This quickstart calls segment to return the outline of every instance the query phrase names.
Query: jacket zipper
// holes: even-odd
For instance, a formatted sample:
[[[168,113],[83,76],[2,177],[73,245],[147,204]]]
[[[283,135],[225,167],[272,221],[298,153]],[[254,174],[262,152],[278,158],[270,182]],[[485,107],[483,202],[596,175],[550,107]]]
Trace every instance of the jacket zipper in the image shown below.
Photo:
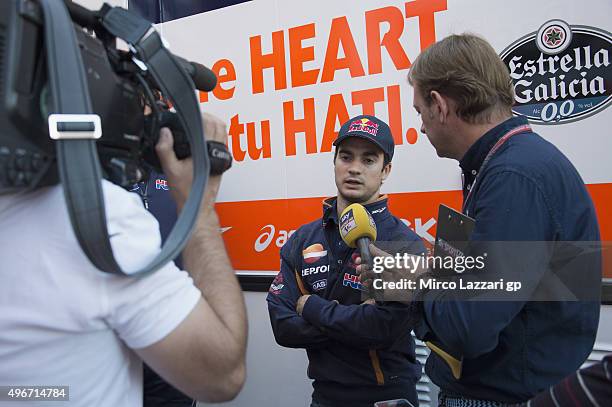
[[[369,350],[369,355],[374,372],[376,380],[377,385],[381,386],[385,384],[384,375],[381,366],[379,357],[377,352],[374,348]],[[328,255],[330,259],[330,270],[327,277],[327,283],[329,283],[329,278],[331,274],[332,268],[332,264],[335,268],[339,266],[336,261],[333,255],[334,250],[335,246],[330,245],[329,240],[327,236],[326,228],[323,229],[324,238],[328,248]],[[338,268],[338,272],[342,273],[341,272],[340,268],[344,269],[346,261],[348,263],[348,259],[352,257],[352,252],[350,252],[343,261],[342,266]],[[329,284],[326,284],[325,298],[328,299],[327,296],[330,291],[331,293],[331,288]],[[340,277],[343,277],[339,275],[336,281],[336,285],[340,281]]]

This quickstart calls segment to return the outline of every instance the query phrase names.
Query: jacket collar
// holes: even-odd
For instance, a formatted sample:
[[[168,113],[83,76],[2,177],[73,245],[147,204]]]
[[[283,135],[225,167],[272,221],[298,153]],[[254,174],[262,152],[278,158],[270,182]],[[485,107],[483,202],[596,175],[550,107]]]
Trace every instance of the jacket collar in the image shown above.
[[[487,155],[500,138],[501,138],[509,131],[521,125],[527,124],[527,119],[523,117],[513,117],[503,122],[487,132],[470,147],[459,163],[462,170],[463,194],[465,200]]]
[[[528,123],[526,118],[522,117],[513,117],[503,122],[487,132],[474,143],[468,150],[464,156],[460,161],[459,164],[464,174],[469,175],[476,175],[480,168],[486,156],[498,140],[509,131],[514,128]]]
[[[388,195],[381,195],[377,200],[364,206],[372,216],[374,220],[377,224],[391,215],[388,209]],[[324,226],[331,221],[337,224],[338,223],[337,204],[337,197],[333,197],[323,200],[323,213],[322,222]]]

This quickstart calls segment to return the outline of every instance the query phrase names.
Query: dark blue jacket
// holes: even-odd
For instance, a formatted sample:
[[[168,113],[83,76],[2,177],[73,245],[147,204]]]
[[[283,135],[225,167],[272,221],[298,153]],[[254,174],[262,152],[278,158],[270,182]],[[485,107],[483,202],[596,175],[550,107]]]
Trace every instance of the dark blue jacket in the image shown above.
[[[408,306],[396,303],[361,304],[361,286],[353,262],[357,251],[346,246],[339,235],[336,200],[325,201],[323,218],[300,227],[281,249],[281,268],[270,289],[267,299],[272,327],[276,340],[281,346],[306,349],[309,359],[308,376],[314,380],[314,398],[323,403],[355,407],[364,406],[371,407],[375,401],[404,398],[416,403],[415,384],[421,376],[421,367],[415,356],[414,342],[410,334],[415,316]],[[377,240],[384,250],[412,253],[424,253],[424,247],[419,237],[398,219],[389,213],[386,198],[365,206],[375,220],[378,233]],[[313,294],[306,303],[301,317],[295,311],[297,299],[304,293]],[[394,247],[385,247],[384,241],[390,242]]]
[[[147,210],[151,212],[158,222],[162,239],[164,243],[177,220],[177,210],[176,205],[169,192],[169,186],[164,175],[152,171],[147,182],[138,183],[131,191],[139,194]],[[143,385],[144,389],[143,394],[143,407],[156,407],[160,406],[171,407],[187,407],[192,406],[193,400],[175,388],[165,381],[145,364],[144,366]],[[182,268],[181,256],[174,259],[178,267]]]
[[[448,301],[452,293],[430,291],[423,296],[424,325],[417,330],[419,338],[435,341],[451,354],[463,357],[463,371],[460,380],[454,380],[450,370],[440,357],[432,353],[426,364],[427,375],[447,393],[471,398],[511,402],[525,401],[578,369],[590,353],[595,339],[599,316],[600,301],[547,302],[521,301]],[[599,241],[599,229],[592,201],[581,178],[572,164],[556,147],[533,132],[528,131],[511,137],[497,152],[481,174],[465,210],[476,221],[471,241],[589,242]],[[512,118],[489,131],[470,148],[460,163],[464,176],[464,199],[490,148],[509,130],[527,123],[524,118]],[[557,248],[536,256],[519,254],[505,258],[502,266],[510,270],[527,270],[533,282],[554,270]],[[601,258],[599,252],[589,267],[577,268],[582,283],[599,285],[601,281]]]

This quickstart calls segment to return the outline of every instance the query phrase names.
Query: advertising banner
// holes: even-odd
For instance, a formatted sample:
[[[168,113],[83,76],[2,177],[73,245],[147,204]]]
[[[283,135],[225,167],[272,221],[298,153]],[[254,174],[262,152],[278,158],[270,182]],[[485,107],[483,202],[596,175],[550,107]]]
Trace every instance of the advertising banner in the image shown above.
[[[607,0],[595,0],[587,2],[561,1],[414,0],[410,1],[348,0],[323,1],[265,0],[220,2],[214,7],[198,6],[199,1],[130,1],[130,8],[156,3],[145,12],[158,26],[174,53],[213,68],[220,80],[214,92],[199,94],[203,109],[222,117],[229,125],[228,147],[234,158],[234,167],[225,175],[217,206],[227,246],[235,269],[241,273],[277,273],[280,247],[299,226],[321,216],[323,198],[336,195],[333,171],[333,142],[342,123],[357,114],[374,114],[389,123],[396,145],[392,171],[381,192],[389,194],[391,212],[400,217],[425,240],[434,242],[439,204],[461,209],[461,173],[456,161],[440,158],[420,130],[420,119],[412,106],[412,89],[405,78],[413,60],[430,44],[451,34],[469,32],[481,35],[493,45],[509,68],[516,90],[514,113],[527,116],[536,132],[557,146],[571,160],[586,183],[597,208],[603,240],[612,240],[612,136],[610,128],[612,121],[612,55],[612,4]]]

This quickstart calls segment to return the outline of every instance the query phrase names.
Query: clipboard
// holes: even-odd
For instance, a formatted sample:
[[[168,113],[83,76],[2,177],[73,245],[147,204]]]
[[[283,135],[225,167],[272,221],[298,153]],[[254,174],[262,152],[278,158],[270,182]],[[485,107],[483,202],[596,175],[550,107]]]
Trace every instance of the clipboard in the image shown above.
[[[463,256],[466,250],[475,225],[475,220],[445,205],[440,204],[438,214],[438,221],[436,237],[434,247],[434,256],[439,256],[444,257],[449,256],[454,257]],[[424,342],[432,352],[445,361],[449,367],[454,378],[458,380],[461,377],[463,357],[453,355],[443,349],[442,346],[431,341]],[[435,268],[431,271],[436,275],[443,275],[454,274],[454,270],[449,270],[442,268]]]
[[[450,256],[454,258],[460,256],[464,256],[472,233],[475,225],[475,220],[445,205],[441,204],[439,207],[437,222],[437,231],[435,240],[433,253],[435,257],[445,257]],[[453,270],[434,268],[433,273],[438,275],[445,274],[454,273]]]

